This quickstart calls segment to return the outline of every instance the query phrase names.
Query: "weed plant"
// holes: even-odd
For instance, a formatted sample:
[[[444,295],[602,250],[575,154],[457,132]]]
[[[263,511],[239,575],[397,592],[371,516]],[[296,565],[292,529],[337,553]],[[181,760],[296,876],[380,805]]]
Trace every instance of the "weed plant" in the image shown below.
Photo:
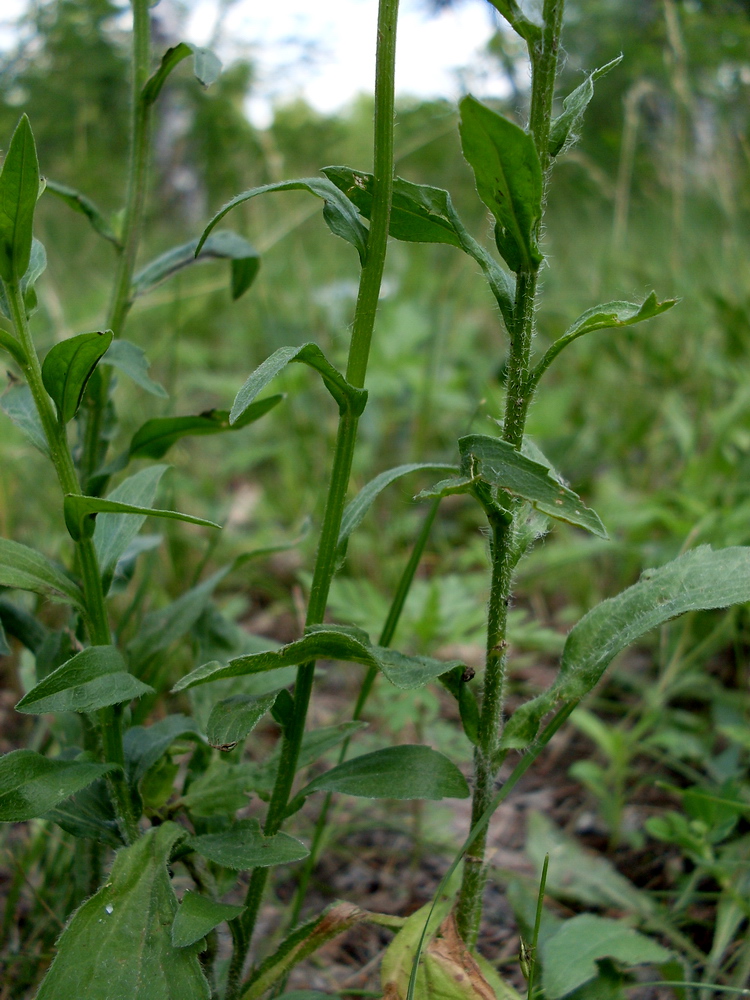
[[[41,1000],[258,998],[283,993],[291,969],[337,935],[364,921],[398,932],[382,958],[383,1000],[511,998],[520,996],[477,951],[487,873],[486,833],[494,813],[622,649],[677,616],[750,600],[750,549],[693,547],[587,613],[567,634],[555,683],[507,716],[509,633],[516,574],[555,521],[606,539],[604,523],[567,485],[526,432],[529,409],[561,351],[591,332],[634,326],[670,309],[675,300],[611,301],[589,308],[538,354],[534,353],[548,183],[557,157],[575,143],[598,79],[616,69],[619,58],[591,72],[554,113],[564,1],[546,0],[534,19],[513,0],[493,3],[528,50],[532,79],[528,126],[521,127],[469,95],[461,101],[460,140],[479,198],[492,217],[497,258],[471,236],[446,190],[394,177],[393,126],[397,1],[379,0],[373,171],[327,166],[320,176],[270,182],[238,194],[213,217],[200,237],[138,267],[155,106],[176,65],[189,58],[201,84],[214,83],[221,68],[213,53],[182,43],[167,49],[154,69],[147,0],[133,0],[131,131],[125,210],[111,219],[82,192],[41,176],[30,121],[23,115],[10,142],[0,180],[1,345],[19,373],[1,408],[47,458],[67,536],[65,565],[18,541],[0,540],[0,651],[12,636],[32,654],[34,675],[16,709],[41,718],[29,747],[0,757],[0,821],[34,825],[10,892],[6,920],[30,862],[45,848],[56,856],[47,869],[61,879],[67,859],[59,829],[76,840],[66,924],[36,996]],[[139,533],[149,516],[215,532],[218,523],[154,505],[168,450],[183,437],[239,433],[286,400],[263,391],[292,364],[312,369],[334,402],[335,442],[301,636],[281,647],[249,635],[218,614],[210,599],[223,580],[266,549],[251,551],[205,577],[211,543],[188,588],[163,608],[143,613],[149,574],[133,575],[163,538]],[[355,252],[361,268],[345,365],[336,367],[316,343],[281,345],[245,380],[230,409],[155,418],[136,427],[125,450],[114,454],[118,377],[162,398],[143,351],[123,336],[134,302],[198,259],[228,259],[233,299],[247,292],[259,271],[259,252],[235,231],[216,227],[234,210],[261,195],[299,191],[323,201],[325,223]],[[457,442],[458,463],[413,461],[379,473],[347,505],[389,235],[397,242],[439,244],[468,254],[486,281],[508,349],[488,361],[504,373],[492,434],[466,433]],[[721,939],[701,958],[660,909],[626,897],[645,930],[660,933],[669,947],[617,921],[586,912],[562,923],[543,911],[545,887],[559,885],[562,847],[542,864],[537,898],[518,897],[519,922],[527,928],[519,959],[530,999],[624,997],[627,968],[648,963],[686,996],[695,988],[685,977],[700,963],[703,993],[721,972],[742,988],[750,951],[727,952],[748,910],[732,877],[747,877],[744,839],[732,837],[747,806],[729,776],[718,790],[681,789],[685,810],[651,822],[649,833],[690,853],[698,872],[717,876],[725,896]],[[341,902],[299,925],[310,875],[325,839],[332,796],[341,794],[370,799],[433,800],[472,797],[470,831],[431,904],[404,920]],[[466,496],[487,524],[490,569],[483,672],[433,655],[440,635],[425,610],[418,652],[407,656],[392,645],[441,500]],[[65,338],[39,358],[30,326],[47,254],[33,234],[37,200],[55,195],[85,217],[117,255],[105,328]],[[334,579],[354,533],[383,489],[415,472],[440,478],[419,496],[429,502],[386,611],[363,609]],[[368,697],[380,673],[400,693],[438,684],[453,697],[474,765],[470,785],[450,756],[422,744],[397,744],[351,757]],[[587,760],[577,774],[598,796],[613,840],[621,837],[624,786],[633,753],[667,703],[677,668],[672,660],[637,726],[609,731],[580,709],[575,719],[607,755],[609,772]],[[318,661],[343,661],[367,668],[349,721],[322,729],[306,728]],[[247,968],[270,867],[300,863],[297,890],[283,943]],[[429,393],[430,366],[415,375],[402,358],[369,386],[395,382],[427,387],[414,433],[417,460],[439,404]],[[269,714],[281,733],[271,754],[248,762],[242,754],[249,734]],[[317,792],[323,797],[310,849],[283,828]],[[189,633],[195,648],[172,689],[165,651]],[[28,591],[67,609],[54,619],[33,613],[14,592]],[[297,775],[338,746],[339,763],[298,783]],[[175,562],[188,568],[187,535],[169,535]],[[219,956],[217,928],[227,922],[233,948],[227,962]],[[179,868],[193,885],[178,902],[169,874]],[[554,649],[557,641],[538,626],[529,641]],[[249,794],[267,804],[262,820],[246,811]],[[317,1000],[325,995],[310,990],[283,994],[290,1000]],[[724,723],[728,738],[746,746],[737,722]],[[382,615],[377,641],[361,627]],[[244,901],[223,903],[225,896],[242,884]],[[448,602],[462,588],[443,580]],[[189,703],[192,715],[166,714]],[[326,621],[331,607],[345,623]]]

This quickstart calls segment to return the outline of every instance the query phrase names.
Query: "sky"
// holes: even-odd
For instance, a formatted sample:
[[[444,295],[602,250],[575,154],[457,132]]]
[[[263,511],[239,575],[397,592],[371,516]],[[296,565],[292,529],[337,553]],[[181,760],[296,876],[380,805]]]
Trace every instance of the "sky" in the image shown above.
[[[255,96],[248,102],[248,115],[261,128],[270,122],[274,102],[286,102],[300,96],[322,113],[336,112],[361,92],[372,92],[374,71],[377,0],[329,0],[315,5],[308,0],[283,0],[261,3],[256,0],[239,0],[228,8],[219,37],[218,51],[226,60],[244,50],[254,58],[259,75]],[[455,99],[470,85],[475,92],[496,93],[504,89],[502,77],[481,58],[481,52],[494,31],[496,14],[487,0],[463,0],[451,9],[432,15],[425,0],[402,0],[399,20],[396,87],[399,94],[427,98],[442,96]],[[216,21],[220,0],[196,0],[186,25],[187,39],[200,45],[215,41]]]
[[[250,57],[256,65],[257,83],[246,107],[249,118],[261,129],[271,124],[274,106],[302,97],[319,112],[329,114],[347,106],[360,93],[373,91],[377,0],[325,0],[316,4],[306,0],[163,0],[155,6],[154,15],[162,20],[169,33],[199,45],[212,45],[226,64],[238,57]],[[396,88],[399,95],[424,99],[444,97],[454,101],[468,90],[480,97],[501,96],[508,90],[500,71],[481,55],[500,18],[486,0],[459,0],[449,9],[432,14],[427,0],[401,0],[398,32]],[[28,0],[0,0],[0,50],[12,47],[14,40],[13,23],[25,10]],[[124,22],[130,19],[128,0],[122,0]],[[222,6],[225,12],[218,29],[217,18]]]

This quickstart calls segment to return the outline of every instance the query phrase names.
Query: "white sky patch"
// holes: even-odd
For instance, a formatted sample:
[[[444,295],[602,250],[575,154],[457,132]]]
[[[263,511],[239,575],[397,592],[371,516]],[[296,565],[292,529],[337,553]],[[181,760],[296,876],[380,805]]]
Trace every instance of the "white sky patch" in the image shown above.
[[[247,109],[253,124],[262,128],[270,124],[274,106],[301,97],[322,113],[333,113],[348,105],[359,92],[373,92],[377,0],[327,0],[326,4],[311,5],[309,0],[283,0],[274,4],[260,4],[255,0],[241,0],[230,9],[222,25],[217,52],[227,61],[243,52],[256,63],[257,83]],[[455,100],[465,88],[459,80],[470,80],[473,91],[481,96],[508,92],[501,72],[491,70],[481,53],[495,30],[495,14],[486,0],[467,0],[438,14],[429,14],[425,0],[402,0],[398,31],[396,92],[424,99],[442,97]],[[198,0],[187,22],[188,40],[205,45],[215,40],[217,0]]]

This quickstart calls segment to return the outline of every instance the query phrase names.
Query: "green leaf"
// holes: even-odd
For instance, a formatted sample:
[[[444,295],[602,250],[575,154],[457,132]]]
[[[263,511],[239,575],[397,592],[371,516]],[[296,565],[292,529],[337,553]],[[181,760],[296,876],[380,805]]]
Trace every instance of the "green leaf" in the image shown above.
[[[79,608],[83,608],[83,596],[78,586],[49,560],[39,552],[21,544],[0,537],[0,586],[31,591],[39,594],[50,600],[71,604]]]
[[[51,760],[33,751],[23,749],[0,756],[0,822],[20,822],[41,816],[67,798],[113,769],[116,765],[85,762]]]
[[[167,398],[168,394],[161,385],[152,380],[148,374],[150,363],[147,359],[144,350],[131,342],[123,339],[118,339],[112,342],[107,352],[99,363],[114,367],[128,376],[140,387],[151,394],[160,398]]]
[[[281,402],[285,397],[281,394],[276,394],[255,402],[247,407],[240,419],[231,425],[228,410],[209,410],[199,415],[151,419],[141,426],[132,438],[129,451],[130,458],[160,458],[180,439],[187,436],[204,436],[238,430],[259,419]]]
[[[34,615],[10,601],[0,598],[0,623],[6,632],[17,639],[38,658],[46,640],[51,633],[40,623]]]
[[[146,105],[153,104],[157,98],[165,82],[175,67],[189,56],[193,54],[193,69],[194,75],[204,87],[210,86],[220,76],[222,64],[218,57],[209,49],[201,48],[190,43],[181,42],[171,47],[164,53],[159,67],[146,83],[143,88],[141,97]]]
[[[260,255],[246,239],[231,231],[220,231],[210,234],[197,253],[199,240],[194,240],[169,250],[148,264],[133,277],[132,294],[134,298],[141,296],[179,271],[198,262],[213,259],[228,259],[231,263],[231,287],[233,300],[237,300],[251,286],[260,268]]]
[[[249,734],[260,720],[272,707],[278,692],[258,697],[250,695],[239,694],[220,701],[214,707],[207,723],[207,737],[211,746],[222,749],[232,748]]]
[[[449,193],[445,190],[425,185],[418,185],[396,176],[394,184],[389,230],[391,236],[402,241],[447,244],[461,248],[462,241],[451,218],[452,210]],[[362,216],[370,221],[373,201],[373,174],[343,166],[327,166],[321,170],[357,208]]]
[[[296,862],[308,856],[309,852],[300,841],[284,833],[278,833],[270,837],[264,836],[256,819],[238,821],[229,829],[220,833],[204,835],[190,838],[188,842],[190,847],[203,856],[222,866],[236,870],[245,870],[257,867],[267,867]]]
[[[158,762],[176,740],[187,739],[200,742],[204,740],[194,720],[180,714],[168,716],[148,727],[134,726],[126,730],[123,740],[126,773],[129,783],[136,788],[141,779],[152,766]]]
[[[244,906],[219,903],[188,889],[184,895],[172,925],[171,936],[173,945],[178,948],[183,948],[197,943],[222,922],[232,920],[244,911]]]
[[[64,500],[64,514],[67,528],[72,538],[77,541],[82,537],[91,537],[95,530],[95,516],[100,513],[144,515],[177,520],[202,526],[220,529],[221,525],[209,520],[174,511],[157,509],[106,499],[81,495],[67,494]]]
[[[613,959],[627,967],[645,964],[655,964],[668,961],[673,957],[672,953],[654,941],[619,922],[590,914],[581,914],[565,922],[557,932],[544,943],[542,954],[542,980],[545,996],[552,1000],[563,997],[598,974],[597,960],[606,958]]]
[[[565,334],[552,344],[531,374],[531,384],[535,385],[557,355],[572,342],[587,333],[603,329],[631,326],[654,317],[672,308],[680,300],[668,299],[658,303],[655,292],[651,292],[641,304],[624,301],[613,301],[593,307],[585,312],[566,330]]]
[[[362,264],[364,265],[367,251],[367,231],[359,219],[356,208],[342,192],[327,178],[312,177],[296,180],[278,182],[251,189],[240,194],[227,203],[212,219],[204,231],[198,245],[199,251],[211,232],[221,219],[236,207],[261,194],[289,190],[305,190],[324,201],[324,219],[333,233],[353,245],[357,250]]]
[[[607,538],[607,534],[597,514],[583,504],[580,498],[551,475],[548,468],[517,451],[508,442],[486,435],[472,434],[459,439],[462,479],[450,481],[442,487],[445,491],[468,492],[472,483],[480,480],[498,488],[502,500],[502,492],[529,501],[538,510],[554,518],[583,528],[600,537]]]
[[[313,343],[308,343],[300,346],[279,348],[250,375],[236,396],[229,419],[231,425],[242,419],[248,408],[265,386],[289,364],[294,362],[303,363],[320,373],[326,387],[338,404],[341,412],[348,411],[355,415],[360,415],[364,410],[367,399],[367,391],[350,385],[341,373],[330,364],[318,346]]]
[[[594,82],[605,75],[622,61],[624,55],[620,54],[616,58],[589,74],[585,80],[563,100],[563,112],[551,122],[548,148],[550,156],[555,157],[572,146],[578,138],[577,132],[581,125],[586,110],[594,94]]]
[[[208,605],[212,594],[217,585],[230,571],[231,567],[225,567],[186,592],[165,607],[149,613],[142,620],[137,634],[127,647],[132,669],[136,674],[151,660],[174,642],[183,637],[193,626]]]
[[[23,114],[11,140],[0,177],[0,277],[7,282],[20,282],[29,267],[32,243],[34,213],[39,191],[39,168],[34,140],[28,118]]]
[[[47,457],[51,457],[47,440],[30,390],[27,385],[16,385],[7,390],[0,399],[0,407],[9,419],[22,431],[35,447]]]
[[[467,798],[470,792],[463,775],[448,758],[427,746],[415,745],[404,745],[387,748],[360,756],[336,766],[313,780],[299,793],[302,797],[321,790],[368,798],[417,799]]]
[[[349,537],[360,524],[374,501],[385,488],[397,480],[413,472],[422,471],[436,472],[453,471],[458,471],[455,466],[443,463],[413,463],[398,466],[381,473],[363,487],[356,496],[347,506],[344,511],[339,532],[337,547],[337,555],[339,560],[344,558]]]
[[[3,626],[2,620],[0,617],[0,656],[6,656],[10,655],[12,651],[7,641],[6,635]]]
[[[19,341],[9,332],[0,327],[0,346],[10,354],[19,366],[25,366],[26,360],[24,350]]]
[[[201,970],[196,948],[174,948],[171,939],[171,929],[178,907],[167,870],[170,853],[186,832],[175,823],[167,822],[149,830],[131,846],[118,851],[107,883],[77,910],[58,942],[58,952],[35,1000],[113,1000],[118,997],[133,1000],[209,1000],[210,990]]]
[[[515,292],[513,279],[500,267],[492,256],[469,234],[458,215],[447,191],[426,185],[418,185],[397,176],[394,180],[393,198],[389,231],[390,235],[399,240],[449,244],[460,248],[479,264],[502,312],[508,329],[512,328]],[[373,175],[344,166],[323,167],[322,172],[355,204],[361,214],[369,220],[372,208]]]
[[[90,198],[75,189],[46,178],[46,189],[62,200],[72,209],[84,215],[88,220],[95,231],[119,249],[122,247],[122,243],[115,233],[106,217]]]
[[[47,354],[42,365],[42,377],[45,388],[55,403],[60,421],[65,425],[73,418],[79,409],[87,384],[97,365],[111,344],[113,336],[112,331],[80,334],[55,345]]]
[[[236,763],[228,763],[221,760],[214,760],[206,771],[191,782],[186,792],[179,801],[195,817],[232,816],[237,810],[247,806],[249,793],[255,788],[256,768],[248,762]]]
[[[536,272],[543,258],[536,243],[536,230],[542,211],[542,176],[540,162],[532,136],[512,122],[483,105],[468,95],[460,104],[461,116],[460,129],[464,156],[474,171],[479,196],[491,211],[496,221],[495,237],[498,249],[512,271]]]
[[[302,638],[275,650],[268,650],[236,657],[225,664],[213,662],[198,667],[179,681],[173,688],[174,692],[219,679],[263,672],[296,665],[320,658],[359,663],[379,669],[397,687],[408,690],[424,686],[427,682],[460,665],[460,661],[443,661],[421,656],[407,656],[396,651],[371,644],[367,635],[361,630],[344,626],[323,625],[309,627],[307,634]]]
[[[103,513],[96,518],[93,538],[101,571],[104,576],[113,570],[118,560],[126,551],[135,538],[146,519],[146,515]],[[150,509],[154,501],[160,480],[169,467],[165,465],[154,465],[142,470],[125,480],[108,495],[107,500]]]
[[[547,691],[521,706],[506,724],[501,746],[523,748],[533,739],[543,716],[558,702],[582,699],[597,683],[607,667],[618,653],[653,628],[689,611],[713,609],[750,601],[750,547],[732,547],[716,551],[709,546],[702,546],[657,569],[645,571],[640,581],[618,595],[599,604],[580,620],[567,637],[558,676]]]
[[[94,712],[101,708],[128,702],[147,693],[153,693],[153,688],[143,683],[129,673],[122,655],[114,646],[105,645],[86,648],[49,674],[25,695],[15,706],[17,711],[29,714],[43,714],[49,712]]]
[[[118,850],[123,845],[118,822],[112,804],[107,784],[104,779],[98,779],[76,793],[44,814],[42,818],[58,824],[63,830],[80,839],[92,840]]]

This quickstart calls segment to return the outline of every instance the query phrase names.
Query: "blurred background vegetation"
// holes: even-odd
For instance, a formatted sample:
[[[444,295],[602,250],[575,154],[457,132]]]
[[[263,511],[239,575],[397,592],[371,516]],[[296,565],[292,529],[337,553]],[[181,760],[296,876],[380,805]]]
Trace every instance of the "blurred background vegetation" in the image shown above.
[[[568,0],[560,94],[570,92],[588,72],[623,52],[623,62],[598,83],[579,143],[555,167],[545,238],[544,303],[537,332],[540,351],[584,310],[606,300],[680,296],[681,305],[650,324],[590,335],[566,350],[544,381],[528,427],[540,446],[608,527],[609,543],[558,528],[523,566],[515,636],[521,667],[558,651],[565,628],[593,604],[688,546],[750,544],[750,0]],[[232,305],[225,266],[212,263],[177,276],[135,306],[126,335],[147,350],[154,376],[171,394],[164,402],[122,383],[115,398],[123,421],[115,453],[146,417],[229,406],[246,375],[278,346],[316,340],[335,363],[344,360],[358,274],[354,253],[322,226],[319,204],[294,193],[256,201],[231,221],[264,255],[260,274],[250,293]],[[505,343],[491,299],[473,263],[450,247],[391,244],[353,486],[402,461],[455,460],[457,437],[471,430],[489,432],[502,407]],[[278,107],[268,129],[253,129],[243,110],[255,84],[252,62],[236,61],[203,93],[184,67],[171,77],[157,112],[154,164],[142,261],[197,235],[217,208],[239,191],[274,180],[312,175],[329,163],[370,168],[371,98],[363,97],[338,116],[323,116],[301,101]],[[177,595],[203,564],[291,536],[305,517],[320,518],[336,417],[329,397],[301,365],[284,375],[285,403],[243,433],[184,441],[172,451],[171,505],[227,523],[215,553],[180,527],[138,572],[146,608]],[[43,174],[81,189],[109,213],[120,209],[127,156],[127,51],[111,0],[33,0],[18,27],[18,41],[0,63],[0,136],[9,137],[22,109],[31,117]],[[748,624],[745,610],[699,616],[654,638],[653,661],[663,672],[651,701],[625,669],[616,674],[619,692],[644,699],[629,713],[606,702],[607,710],[644,720],[659,752],[698,768],[727,750],[716,729],[746,722]],[[464,656],[480,658],[486,579],[485,541],[477,512],[458,498],[442,508],[397,641],[402,647],[431,652],[461,643]],[[41,350],[70,334],[98,328],[105,313],[115,254],[67,207],[47,194],[40,202],[37,233],[49,253],[34,329]],[[423,484],[416,480],[383,496],[351,542],[349,559],[331,594],[332,616],[378,631],[424,509],[410,500]],[[447,102],[402,100],[398,109],[397,172],[410,180],[446,188],[479,240],[490,241],[489,224],[460,151],[455,107]],[[55,552],[61,548],[56,496],[39,456],[6,419],[0,435],[0,534]],[[295,635],[312,553],[310,540],[292,552],[252,564],[226,584],[220,601],[227,616],[280,639]],[[514,35],[498,30],[489,53],[505,70],[511,95],[495,106],[523,123],[526,111],[524,56]],[[158,48],[175,43],[188,8],[164,1],[154,11]],[[612,764],[599,740],[605,786],[623,796],[631,758]],[[414,712],[437,718],[437,702],[422,694]],[[739,741],[731,753],[746,782],[746,749]],[[409,718],[383,695],[395,729]],[[698,714],[679,713],[685,697]],[[658,714],[670,701],[674,715]]]

